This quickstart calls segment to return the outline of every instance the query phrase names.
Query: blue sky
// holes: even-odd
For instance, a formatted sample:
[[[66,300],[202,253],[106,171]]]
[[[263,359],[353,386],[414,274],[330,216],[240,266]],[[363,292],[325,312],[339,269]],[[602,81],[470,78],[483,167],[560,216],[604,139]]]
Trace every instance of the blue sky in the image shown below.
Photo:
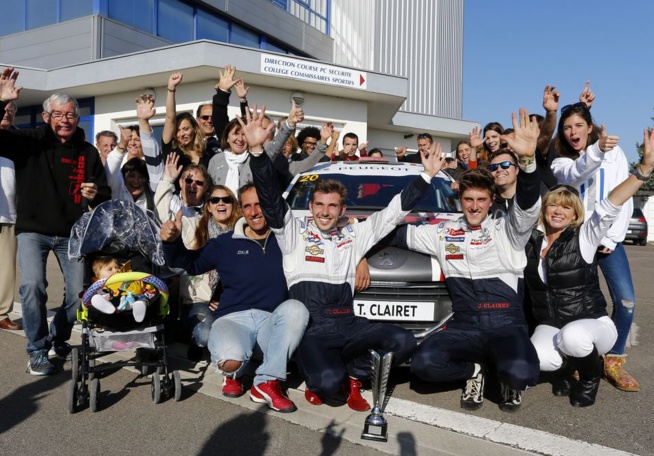
[[[591,88],[597,96],[591,112],[596,122],[605,124],[609,133],[620,135],[620,145],[630,161],[637,161],[636,142],[642,142],[642,130],[653,125],[654,109],[654,24],[654,0],[611,1],[607,0],[465,0],[464,21],[464,57],[463,118],[479,122],[482,126],[491,121],[499,121],[505,128],[511,125],[511,112],[522,106],[533,112],[542,113],[542,92],[545,84],[553,84],[561,94],[559,107],[576,102],[586,80],[591,80]]]

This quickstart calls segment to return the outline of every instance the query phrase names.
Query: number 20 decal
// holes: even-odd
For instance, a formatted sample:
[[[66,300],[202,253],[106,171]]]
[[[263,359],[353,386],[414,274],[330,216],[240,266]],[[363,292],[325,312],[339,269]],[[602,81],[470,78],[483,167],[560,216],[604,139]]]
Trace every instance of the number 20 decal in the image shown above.
[[[299,181],[300,183],[311,182],[315,181],[320,177],[316,174],[311,174],[313,175],[305,175],[300,177]]]

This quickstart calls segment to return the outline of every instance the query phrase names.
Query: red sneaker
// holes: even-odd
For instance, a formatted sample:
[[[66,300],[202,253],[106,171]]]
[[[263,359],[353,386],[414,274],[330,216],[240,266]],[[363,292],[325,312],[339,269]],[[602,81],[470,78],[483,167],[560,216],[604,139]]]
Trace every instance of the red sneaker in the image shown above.
[[[324,402],[323,401],[318,395],[313,392],[307,387],[305,389],[305,397],[306,401],[313,405],[320,405]]]
[[[222,394],[227,397],[234,398],[240,397],[244,393],[243,388],[243,382],[242,378],[233,378],[225,376],[223,381],[222,390]]]
[[[362,384],[359,380],[348,376],[348,380],[344,383],[343,388],[343,392],[347,399],[347,404],[352,410],[364,412],[371,408],[369,404],[361,395],[360,389]]]
[[[293,412],[298,409],[293,402],[288,398],[282,389],[278,380],[270,380],[270,381],[251,386],[250,399],[254,402],[267,404],[269,408],[282,413],[288,413]]]

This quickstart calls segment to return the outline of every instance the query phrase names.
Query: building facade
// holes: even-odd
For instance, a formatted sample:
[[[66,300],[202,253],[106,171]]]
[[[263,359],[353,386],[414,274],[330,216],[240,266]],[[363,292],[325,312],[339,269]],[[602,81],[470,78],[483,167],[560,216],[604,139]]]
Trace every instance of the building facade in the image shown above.
[[[52,92],[67,92],[81,100],[82,124],[90,140],[94,132],[106,129],[117,131],[117,124],[135,123],[134,98],[146,90],[157,95],[155,126],[163,122],[166,82],[171,72],[184,72],[184,80],[177,93],[178,111],[194,111],[198,104],[211,99],[219,70],[232,63],[250,87],[250,103],[266,104],[269,114],[282,116],[288,111],[291,93],[303,96],[307,126],[331,120],[343,132],[353,132],[391,155],[393,147],[404,146],[415,149],[415,133],[430,132],[448,151],[477,124],[462,119],[463,4],[462,0],[205,0],[10,0],[0,16],[0,66],[15,66],[21,73],[20,82],[23,87],[16,124],[27,126],[40,122],[41,102]],[[233,102],[233,114],[237,114],[237,101]]]

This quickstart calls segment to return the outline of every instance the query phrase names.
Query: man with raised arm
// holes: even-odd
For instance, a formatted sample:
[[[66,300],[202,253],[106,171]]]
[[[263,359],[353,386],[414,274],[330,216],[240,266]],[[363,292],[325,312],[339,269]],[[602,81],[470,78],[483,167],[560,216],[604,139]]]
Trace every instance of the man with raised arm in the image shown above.
[[[461,398],[461,406],[472,411],[483,405],[486,366],[494,365],[501,387],[500,408],[505,411],[515,411],[521,406],[521,391],[538,383],[539,361],[535,350],[530,341],[523,307],[524,291],[524,269],[527,263],[525,247],[539,216],[540,204],[540,181],[534,157],[539,130],[536,119],[529,120],[528,111],[520,109],[520,123],[513,113],[514,136],[503,136],[518,157],[519,172],[515,202],[504,217],[494,218],[489,213],[495,193],[495,182],[490,172],[484,169],[470,169],[459,177],[459,191],[463,214],[460,219],[427,226],[406,226],[399,229],[393,244],[434,256],[439,262],[452,298],[453,317],[443,331],[434,334],[422,342],[412,358],[412,372],[421,379],[434,382],[446,382],[468,379]]]
[[[60,358],[69,358],[71,349],[67,342],[70,337],[83,284],[83,263],[68,258],[68,240],[72,226],[91,205],[96,205],[111,198],[111,190],[108,184],[98,150],[84,139],[84,132],[78,128],[80,116],[78,102],[67,94],[56,93],[44,100],[42,118],[46,125],[32,129],[0,130],[0,155],[14,161],[16,176],[17,217],[15,229],[18,241],[18,258],[21,271],[20,292],[25,332],[27,337],[28,372],[33,375],[51,375],[56,371],[48,359],[49,348]],[[54,251],[64,277],[65,299],[55,315],[48,330],[46,300],[46,260],[50,251]],[[18,99],[21,87],[14,87],[18,74],[13,68],[6,68],[0,74],[0,113],[7,103]]]
[[[341,391],[346,394],[348,406],[354,410],[365,411],[370,406],[360,395],[361,380],[369,377],[370,359],[369,349],[394,353],[394,364],[400,364],[408,360],[416,345],[416,340],[410,332],[394,325],[371,322],[365,318],[355,316],[353,306],[356,267],[367,251],[402,221],[429,186],[431,180],[443,166],[440,145],[432,150],[428,157],[423,157],[424,172],[391,201],[388,207],[372,215],[364,222],[338,227],[338,219],[345,214],[346,189],[341,182],[333,180],[318,180],[314,189],[309,207],[313,217],[309,219],[296,219],[275,183],[275,175],[271,160],[263,151],[262,146],[268,131],[261,126],[265,108],[258,114],[255,106],[254,112],[247,116],[247,124],[241,121],[252,154],[251,167],[263,212],[277,239],[283,254],[284,270],[291,297],[304,303],[311,316],[311,321],[297,351],[296,358],[307,387],[304,397],[312,404],[319,405],[325,397],[334,395]]]

